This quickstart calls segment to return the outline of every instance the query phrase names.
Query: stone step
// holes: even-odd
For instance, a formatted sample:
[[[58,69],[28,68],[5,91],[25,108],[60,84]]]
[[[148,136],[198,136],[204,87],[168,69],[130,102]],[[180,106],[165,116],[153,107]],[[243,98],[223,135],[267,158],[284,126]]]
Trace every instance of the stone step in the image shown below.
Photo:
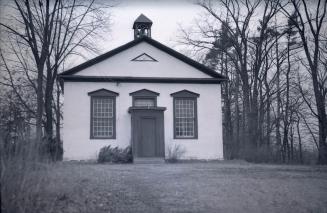
[[[165,162],[164,158],[153,158],[149,157],[147,158],[134,158],[133,161],[135,164],[161,164],[165,163]]]

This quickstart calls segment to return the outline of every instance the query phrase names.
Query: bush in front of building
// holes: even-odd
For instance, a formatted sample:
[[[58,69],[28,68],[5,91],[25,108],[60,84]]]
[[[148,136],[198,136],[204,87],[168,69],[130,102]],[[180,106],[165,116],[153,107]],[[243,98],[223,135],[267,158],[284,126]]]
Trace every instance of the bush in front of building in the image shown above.
[[[132,150],[130,146],[126,147],[127,148],[111,147],[110,145],[102,148],[100,150],[97,161],[99,163],[107,163],[105,162],[114,163],[132,163],[133,160],[132,155]]]
[[[185,153],[186,152],[184,148],[185,147],[183,147],[179,144],[173,144],[168,147],[168,155],[166,159],[167,162],[170,163],[177,163],[182,157]]]

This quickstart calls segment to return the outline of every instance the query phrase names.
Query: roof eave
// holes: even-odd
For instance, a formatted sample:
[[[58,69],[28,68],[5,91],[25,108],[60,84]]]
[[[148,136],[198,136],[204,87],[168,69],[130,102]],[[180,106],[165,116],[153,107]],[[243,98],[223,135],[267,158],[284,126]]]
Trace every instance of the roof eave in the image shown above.
[[[129,83],[136,83],[134,82],[141,83],[183,83],[190,84],[188,83],[203,84],[218,84],[223,82],[227,80],[225,79],[209,78],[178,78],[156,77],[141,77],[119,76],[91,76],[69,75],[64,75],[66,76],[59,75],[60,79],[67,82],[108,82]]]

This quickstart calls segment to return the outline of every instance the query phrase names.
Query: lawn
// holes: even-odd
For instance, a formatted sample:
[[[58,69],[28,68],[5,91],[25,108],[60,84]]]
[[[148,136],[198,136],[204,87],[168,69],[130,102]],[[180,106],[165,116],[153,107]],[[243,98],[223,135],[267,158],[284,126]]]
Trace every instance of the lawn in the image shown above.
[[[327,212],[327,167],[291,166],[268,165],[233,162],[199,163],[124,165],[119,165],[80,163],[71,163],[66,162],[55,164],[47,169],[40,169],[30,174],[35,177],[46,176],[43,182],[38,184],[37,198],[34,202],[40,212],[136,212],[250,212],[276,212],[280,213],[285,212]]]

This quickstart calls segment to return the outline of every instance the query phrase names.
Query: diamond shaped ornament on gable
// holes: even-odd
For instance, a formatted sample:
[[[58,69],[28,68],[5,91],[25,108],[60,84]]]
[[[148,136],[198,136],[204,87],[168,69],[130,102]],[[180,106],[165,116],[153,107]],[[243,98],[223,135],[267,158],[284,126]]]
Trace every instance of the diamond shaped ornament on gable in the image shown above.
[[[149,55],[145,53],[144,53],[140,55],[131,60],[131,61],[146,62],[156,62],[158,61]]]

